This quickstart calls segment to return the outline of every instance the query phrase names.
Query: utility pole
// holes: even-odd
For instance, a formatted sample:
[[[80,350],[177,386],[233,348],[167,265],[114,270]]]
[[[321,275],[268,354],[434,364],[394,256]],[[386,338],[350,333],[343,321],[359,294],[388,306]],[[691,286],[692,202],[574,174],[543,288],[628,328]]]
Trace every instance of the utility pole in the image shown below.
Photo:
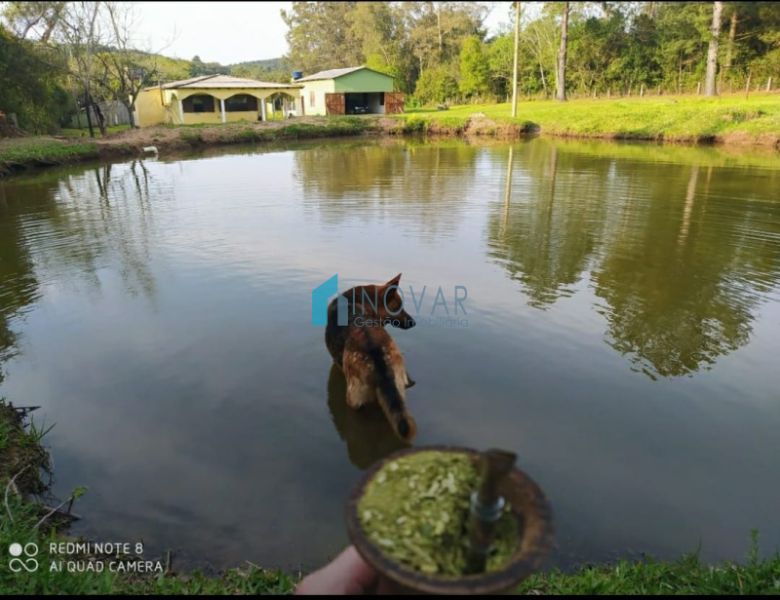
[[[565,78],[567,51],[568,25],[569,15],[569,2],[564,2],[561,29],[561,39],[557,62],[557,92],[556,96],[559,101],[566,101],[565,88]]]
[[[717,96],[716,81],[717,61],[718,55],[720,27],[721,27],[721,17],[723,6],[723,1],[714,1],[713,8],[712,23],[710,29],[710,38],[708,48],[706,72],[704,91],[704,96]]]
[[[519,34],[520,6],[520,1],[515,1],[515,18],[514,41],[513,79],[512,108],[512,118],[517,117],[517,97],[518,75]]]

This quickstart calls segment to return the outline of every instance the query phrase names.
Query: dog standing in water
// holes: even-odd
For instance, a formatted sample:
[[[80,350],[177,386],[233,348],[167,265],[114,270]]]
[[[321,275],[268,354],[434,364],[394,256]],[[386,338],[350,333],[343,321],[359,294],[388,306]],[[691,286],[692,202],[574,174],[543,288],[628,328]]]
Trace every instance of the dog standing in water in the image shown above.
[[[329,303],[326,333],[326,345],[334,361],[342,368],[346,381],[346,402],[353,410],[372,402],[378,402],[396,434],[405,441],[410,442],[416,434],[416,423],[406,409],[405,390],[415,384],[408,376],[400,350],[385,329],[387,323],[407,330],[415,325],[414,319],[403,310],[403,299],[398,291],[400,274],[383,285],[355,286]]]

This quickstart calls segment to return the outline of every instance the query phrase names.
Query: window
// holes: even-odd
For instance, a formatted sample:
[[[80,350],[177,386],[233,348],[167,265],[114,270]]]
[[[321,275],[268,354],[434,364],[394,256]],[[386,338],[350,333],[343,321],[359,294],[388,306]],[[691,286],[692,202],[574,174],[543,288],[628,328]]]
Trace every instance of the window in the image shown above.
[[[231,97],[225,100],[225,108],[226,112],[239,112],[258,111],[258,100],[253,96],[245,94],[240,94]]]
[[[215,100],[213,96],[202,94],[187,97],[182,102],[184,113],[197,113],[214,112]]]
[[[315,105],[315,93],[314,91],[310,91],[310,107],[314,107]]]

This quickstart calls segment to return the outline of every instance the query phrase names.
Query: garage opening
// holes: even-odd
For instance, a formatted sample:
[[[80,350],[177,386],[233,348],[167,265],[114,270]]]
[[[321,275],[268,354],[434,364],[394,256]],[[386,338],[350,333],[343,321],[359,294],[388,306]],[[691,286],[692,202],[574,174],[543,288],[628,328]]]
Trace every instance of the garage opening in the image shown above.
[[[367,92],[365,93],[345,93],[345,110],[346,114],[385,114],[385,92]]]

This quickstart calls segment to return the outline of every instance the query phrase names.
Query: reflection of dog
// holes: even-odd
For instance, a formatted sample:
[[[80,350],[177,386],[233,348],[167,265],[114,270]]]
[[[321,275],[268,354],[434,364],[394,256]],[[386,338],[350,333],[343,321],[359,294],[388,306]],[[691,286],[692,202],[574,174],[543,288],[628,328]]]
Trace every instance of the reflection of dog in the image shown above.
[[[413,327],[416,321],[403,310],[403,299],[397,290],[401,274],[383,285],[358,286],[346,291],[329,304],[326,332],[326,344],[335,362],[342,367],[347,383],[346,403],[354,409],[377,401],[396,434],[405,441],[410,441],[416,435],[416,424],[406,409],[405,398],[405,389],[415,383],[408,377],[401,352],[384,328],[387,323],[405,329]],[[346,316],[346,325],[339,325],[339,312]]]
[[[334,424],[339,435],[346,443],[349,460],[359,469],[367,468],[377,461],[402,448],[408,446],[394,433],[383,412],[377,404],[365,406],[357,412],[346,404],[346,381],[341,369],[334,363],[331,368],[328,380],[328,404]]]

